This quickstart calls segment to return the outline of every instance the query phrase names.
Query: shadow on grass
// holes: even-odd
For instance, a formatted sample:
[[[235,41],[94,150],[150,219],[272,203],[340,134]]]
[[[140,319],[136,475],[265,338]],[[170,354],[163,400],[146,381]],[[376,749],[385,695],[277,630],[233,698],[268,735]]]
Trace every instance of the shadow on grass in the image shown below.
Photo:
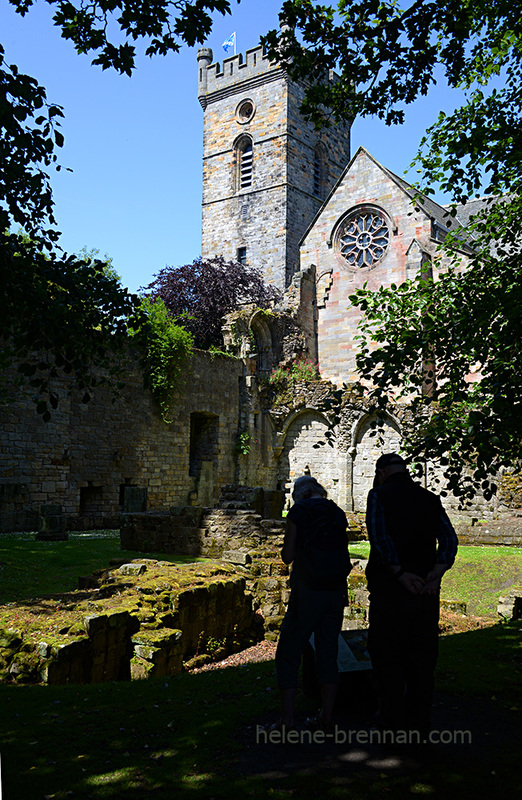
[[[145,797],[166,798],[277,798],[348,797],[353,800],[383,796],[395,799],[418,795],[454,800],[482,797],[511,799],[520,796],[518,739],[519,721],[515,707],[520,701],[516,667],[520,657],[520,624],[511,624],[445,637],[441,643],[440,672],[434,722],[438,731],[470,731],[472,739],[414,748],[399,745],[391,748],[370,740],[369,715],[355,703],[359,690],[348,678],[338,716],[339,728],[352,733],[351,742],[295,745],[265,744],[256,727],[277,718],[278,701],[272,662],[142,682],[77,686],[1,686],[2,728],[2,763],[5,800],[28,800],[81,798],[138,800]],[[301,699],[301,716],[311,709]]]

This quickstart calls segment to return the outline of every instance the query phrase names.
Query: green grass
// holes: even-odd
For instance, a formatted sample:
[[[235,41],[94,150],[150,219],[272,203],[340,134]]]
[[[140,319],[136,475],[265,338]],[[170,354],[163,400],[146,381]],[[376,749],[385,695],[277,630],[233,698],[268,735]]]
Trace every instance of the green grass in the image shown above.
[[[519,796],[515,787],[519,775],[517,743],[491,741],[497,779],[492,778],[490,760],[461,764],[457,754],[447,763],[448,750],[439,752],[434,762],[394,773],[392,768],[349,767],[342,759],[324,769],[324,752],[319,745],[298,756],[290,751],[282,756],[271,745],[255,744],[256,724],[276,718],[278,703],[273,662],[142,682],[79,686],[0,686],[0,704],[2,708],[2,757],[4,800],[40,800],[49,797],[59,800],[141,800],[148,797],[160,800],[193,800],[298,797],[303,800],[319,797],[359,800],[382,796],[396,800],[424,793],[446,800],[470,800],[483,796],[512,798]],[[489,700],[494,687],[502,714],[510,714],[508,703],[517,702],[515,669],[498,670],[499,664],[515,664],[520,638],[518,626],[498,625],[490,629],[444,638],[438,689],[451,690],[454,704],[465,694],[478,704]],[[337,757],[348,749],[335,750]],[[300,700],[302,714],[307,704]],[[502,785],[501,795],[494,792]]]
[[[522,621],[507,623],[501,623],[488,627],[453,635],[441,636],[440,641],[440,651],[437,669],[437,684],[439,689],[463,696],[493,698],[506,708],[515,707],[522,711],[522,684],[520,680],[520,668],[522,660]]]
[[[487,763],[480,755],[471,767],[455,758],[450,763],[439,753],[435,763],[396,772],[388,768],[349,767],[340,759],[335,769],[324,769],[325,757],[320,747],[301,758],[301,768],[294,766],[292,753],[282,757],[268,746],[255,743],[256,724],[276,719],[278,701],[273,662],[196,674],[183,674],[164,679],[113,684],[53,686],[0,685],[0,716],[3,800],[68,800],[140,800],[149,797],[159,800],[236,800],[247,798],[345,798],[365,800],[382,796],[396,800],[423,794],[446,800],[470,800],[485,795],[495,798],[501,784],[503,797],[518,797],[518,747],[511,741],[492,741]],[[522,706],[519,676],[521,623],[513,623],[442,637],[436,688],[449,696],[448,706],[467,700],[477,708],[492,701],[501,721]],[[138,556],[120,551],[117,534],[107,533],[101,536],[79,535],[64,543],[35,543],[34,535],[0,536],[0,559],[3,563],[2,594],[7,599],[75,588],[77,576],[108,565],[110,558]],[[474,548],[462,548],[452,574],[465,576],[451,587],[451,598],[475,588],[465,572],[480,569],[497,592],[498,558],[509,563],[509,580],[522,554],[510,548]],[[367,557],[367,544],[352,545],[353,556]],[[302,715],[311,709],[301,697],[299,707]]]
[[[28,533],[4,534],[0,535],[0,603],[3,603],[60,592],[70,591],[78,588],[78,577],[82,575],[91,575],[96,570],[108,567],[112,558],[128,558],[129,560],[140,557],[141,553],[121,550],[120,545],[119,531],[100,531],[96,532],[77,534],[69,533],[69,541],[55,542],[36,541],[35,534]],[[199,559],[156,553],[147,554],[147,557],[179,563],[194,561]]]
[[[499,597],[509,592],[510,588],[522,587],[522,548],[504,546],[460,546],[454,566],[444,576],[442,583],[441,596],[446,600],[466,602],[468,613],[477,616],[496,617]],[[369,558],[369,542],[358,542],[350,545],[351,558]]]
[[[0,534],[0,603],[76,589],[78,577],[108,566],[112,558],[136,558],[141,555],[133,551],[121,551],[118,531],[101,531],[94,533],[70,534],[67,542],[41,542],[35,540],[35,534]],[[522,586],[522,548],[482,546],[461,546],[454,566],[443,578],[442,597],[447,600],[466,602],[469,614],[495,617],[499,596],[508,592],[510,587]],[[351,558],[368,558],[369,543],[359,542],[350,545]],[[183,564],[196,559],[151,552],[146,556]]]
[[[495,546],[460,546],[454,567],[444,575],[442,586],[442,595],[445,599],[464,600],[467,604],[468,613],[480,616],[496,616],[499,597],[508,593],[511,588],[522,587],[522,548]]]

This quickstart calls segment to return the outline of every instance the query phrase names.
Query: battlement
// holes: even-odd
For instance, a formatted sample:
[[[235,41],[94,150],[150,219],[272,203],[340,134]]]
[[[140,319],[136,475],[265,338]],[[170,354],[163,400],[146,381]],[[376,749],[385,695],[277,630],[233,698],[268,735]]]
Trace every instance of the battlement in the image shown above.
[[[212,63],[213,53],[211,49],[203,48],[198,51],[198,98],[203,106],[206,107],[206,98],[214,93],[229,89],[246,81],[266,76],[268,73],[282,71],[278,65],[270,61],[263,51],[262,44],[246,51],[244,55],[241,53],[227,57],[221,62]]]

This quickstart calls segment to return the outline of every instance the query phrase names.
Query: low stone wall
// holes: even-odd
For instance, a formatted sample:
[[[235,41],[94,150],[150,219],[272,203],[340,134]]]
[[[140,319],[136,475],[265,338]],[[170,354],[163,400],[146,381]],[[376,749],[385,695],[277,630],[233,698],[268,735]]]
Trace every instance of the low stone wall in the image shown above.
[[[456,528],[459,539],[459,544],[464,545],[484,545],[513,546],[522,547],[522,515],[505,514],[498,519],[491,520],[466,524],[457,524]]]
[[[263,618],[265,638],[276,641],[289,598],[289,568],[281,560],[280,553],[283,542],[285,525],[284,519],[265,519],[250,510],[224,509],[206,509],[186,507],[171,509],[170,513],[156,513],[128,514],[122,517],[121,538],[122,548],[144,552],[158,551],[168,553],[180,553],[217,558],[235,565],[245,576],[247,587],[254,597],[256,606]],[[349,606],[346,610],[344,628],[366,627],[368,600],[363,566],[353,571],[349,579]],[[362,538],[363,534],[358,518],[354,514],[350,521],[351,539]]]
[[[252,594],[247,591],[245,578],[228,565],[177,565],[145,559],[125,564],[83,580],[91,588],[50,598],[0,607],[0,680],[24,683],[42,682],[52,684],[101,682],[168,675],[180,672],[184,661],[220,649],[222,654],[240,649],[263,637],[255,614]]]
[[[154,551],[219,558],[227,551],[248,551],[263,545],[271,545],[275,547],[282,545],[281,537],[284,532],[284,520],[264,520],[261,515],[249,510],[203,508],[187,506],[173,508],[168,512],[151,512],[122,515],[120,533],[122,548],[142,552]]]
[[[121,544],[123,549],[145,552],[157,551],[161,552],[203,556],[220,559],[233,565],[244,574],[247,587],[255,598],[256,605],[263,618],[266,638],[276,639],[289,597],[288,577],[290,569],[281,561],[280,552],[283,543],[285,523],[284,519],[268,520],[250,510],[224,509],[203,509],[194,507],[172,508],[170,513],[127,514],[122,517]]]

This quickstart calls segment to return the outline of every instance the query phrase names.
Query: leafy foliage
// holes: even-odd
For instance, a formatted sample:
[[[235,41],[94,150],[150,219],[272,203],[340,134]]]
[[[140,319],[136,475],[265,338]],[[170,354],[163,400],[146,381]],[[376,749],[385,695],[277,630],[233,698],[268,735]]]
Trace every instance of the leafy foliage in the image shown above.
[[[4,234],[0,246],[0,292],[3,299],[2,314],[0,318],[0,365],[5,380],[7,369],[16,367],[20,382],[28,385],[34,392],[37,412],[47,421],[58,404],[59,396],[56,379],[62,374],[70,375],[74,386],[82,392],[82,402],[88,402],[96,386],[102,383],[111,383],[116,389],[121,378],[118,362],[127,341],[127,317],[135,312],[137,298],[126,291],[116,279],[105,273],[105,264],[98,260],[85,261],[74,256],[59,256],[53,251],[43,254],[39,242],[33,242],[26,236]],[[7,385],[0,386],[2,399],[6,399]]]
[[[273,395],[272,403],[275,405],[283,404],[289,400],[289,394],[298,383],[305,383],[311,381],[319,380],[318,366],[316,361],[307,359],[303,357],[295,361],[290,366],[284,366],[280,365],[274,368],[268,376],[266,383],[272,391]]]
[[[126,341],[126,317],[134,312],[138,298],[128,293],[107,269],[107,264],[87,253],[71,257],[54,248],[59,234],[54,227],[53,204],[49,177],[44,168],[54,165],[58,170],[56,148],[62,146],[63,138],[58,128],[61,108],[47,103],[45,91],[33,78],[20,74],[15,65],[7,66],[0,46],[0,102],[2,113],[0,136],[0,156],[2,164],[0,179],[0,231],[8,231],[12,224],[23,226],[25,233],[7,233],[0,235],[0,286],[3,302],[0,324],[0,363],[4,379],[0,391],[0,399],[7,400],[6,369],[11,372],[16,364],[19,383],[28,385],[33,392],[37,412],[48,422],[59,401],[57,375],[69,374],[84,403],[89,401],[96,386],[108,382],[117,391],[120,379],[118,361]]]
[[[145,53],[150,56],[179,51],[183,43],[193,46],[206,40],[212,29],[212,14],[217,11],[223,15],[230,14],[231,0],[148,0],[140,2],[133,0],[78,0],[74,3],[67,0],[46,0],[57,8],[54,18],[55,25],[61,28],[63,38],[71,40],[78,53],[98,53],[91,63],[130,75],[135,66],[136,49],[132,43],[139,39],[148,42]],[[25,15],[36,0],[9,0],[20,14]],[[108,34],[114,31],[115,39],[111,41]],[[123,36],[125,42],[119,43]]]
[[[520,398],[522,391],[520,243],[522,239],[522,2],[501,0],[417,0],[408,4],[342,0],[334,5],[323,5],[307,0],[289,0],[283,4],[282,18],[287,24],[281,32],[271,31],[266,38],[272,56],[281,61],[293,79],[309,79],[304,108],[319,126],[336,120],[375,114],[388,124],[403,123],[405,106],[426,93],[441,69],[449,86],[462,89],[466,97],[463,105],[450,115],[442,112],[423,138],[417,158],[423,194],[432,194],[437,183],[454,198],[452,232],[440,248],[441,257],[450,256],[454,267],[436,283],[424,278],[374,293],[363,289],[349,300],[365,312],[358,367],[377,409],[386,409],[391,394],[413,402],[414,422],[405,444],[411,456],[441,462],[452,490],[463,498],[471,498],[479,488],[489,498],[496,488],[488,478],[503,467],[519,468],[522,433]],[[465,233],[458,223],[456,203],[464,203],[484,186],[489,198],[478,206]],[[459,245],[463,235],[475,250],[468,272],[459,272]],[[340,82],[321,80],[329,68],[339,70]],[[479,380],[469,380],[478,371]]]
[[[87,248],[87,246],[83,246],[77,255],[80,259],[84,260],[86,264],[92,265],[96,261],[101,261],[104,265],[103,271],[106,276],[115,279],[121,283],[121,277],[113,265],[112,257],[106,254],[102,257],[98,248]]]
[[[494,254],[483,253],[475,259],[471,269],[460,274],[453,270],[436,281],[420,279],[373,293],[362,290],[350,299],[366,313],[361,328],[363,347],[357,361],[362,378],[372,382],[371,396],[377,407],[387,408],[391,386],[395,396],[410,401],[416,423],[407,435],[406,447],[412,457],[438,461],[444,466],[450,489],[457,495],[470,499],[479,485],[487,499],[497,488],[489,483],[488,476],[506,467],[517,467],[520,462],[520,444],[522,440],[521,377],[522,364],[520,299],[522,295],[519,252],[498,243]],[[504,226],[506,236],[518,226],[519,203],[515,198],[497,204],[489,211],[488,222],[476,222],[474,227],[485,225],[499,230]]]
[[[251,440],[252,438],[250,433],[246,431],[242,431],[238,436],[234,448],[234,452],[240,455],[248,455],[251,449]]]
[[[81,390],[84,403],[89,400],[96,385],[103,380],[117,392],[121,377],[118,361],[127,344],[127,318],[132,318],[134,329],[140,331],[134,341],[143,345],[151,386],[162,398],[172,376],[172,362],[180,351],[190,349],[187,337],[168,320],[161,320],[157,307],[144,313],[138,297],[125,291],[111,266],[97,258],[97,251],[83,252],[78,256],[67,256],[55,246],[60,234],[55,227],[50,179],[47,170],[51,167],[59,170],[56,151],[64,142],[58,123],[63,114],[61,107],[48,103],[45,90],[32,77],[21,74],[16,66],[5,63],[4,50],[0,45],[0,231],[9,232],[14,224],[26,233],[0,235],[0,287],[4,301],[0,323],[0,366],[4,372],[17,363],[19,382],[28,384],[34,391],[37,412],[47,421],[59,401],[56,379],[61,372],[71,376],[71,386]],[[130,0],[96,0],[92,3],[50,0],[57,8],[54,20],[79,53],[97,52],[96,64],[130,74],[134,67],[135,50],[128,40],[146,39],[148,55],[179,50],[181,43],[203,42],[211,30],[213,12],[230,13],[230,0],[156,0],[136,3]],[[115,45],[107,36],[113,22],[128,41]],[[10,0],[18,12],[25,15],[33,4],[33,0]],[[0,399],[7,399],[7,386],[0,386]],[[167,343],[173,348],[171,355],[166,354]],[[152,338],[146,342],[146,331]]]
[[[157,274],[154,281],[145,288],[152,299],[161,298],[171,315],[193,335],[196,347],[205,348],[222,345],[221,329],[222,318],[228,313],[236,309],[242,304],[253,303],[261,308],[265,308],[280,299],[281,294],[275,287],[265,285],[260,270],[246,266],[234,261],[226,261],[221,257],[206,259],[199,257],[191,264],[176,268],[167,266]]]
[[[59,129],[59,120],[63,115],[62,109],[56,105],[48,104],[45,91],[34,79],[19,72],[17,66],[5,64],[4,50],[0,44],[0,106],[1,112],[0,145],[0,231],[8,230],[12,224],[21,226],[31,235],[42,234],[42,227],[54,223],[52,197],[49,178],[44,168],[54,165],[59,170],[55,148],[63,145],[63,137]],[[44,241],[57,239],[58,233],[50,229],[45,229]]]
[[[289,366],[285,367],[281,366],[276,367],[269,375],[268,382],[275,386],[281,385],[288,386],[293,386],[297,383],[318,380],[318,367],[316,361],[303,358],[294,362]]]
[[[140,313],[131,325],[130,334],[139,346],[144,354],[143,366],[146,383],[159,404],[164,421],[168,421],[172,400],[172,394],[180,379],[184,365],[193,348],[193,338],[191,334],[172,319],[161,299],[153,300],[145,297],[141,302]]]

